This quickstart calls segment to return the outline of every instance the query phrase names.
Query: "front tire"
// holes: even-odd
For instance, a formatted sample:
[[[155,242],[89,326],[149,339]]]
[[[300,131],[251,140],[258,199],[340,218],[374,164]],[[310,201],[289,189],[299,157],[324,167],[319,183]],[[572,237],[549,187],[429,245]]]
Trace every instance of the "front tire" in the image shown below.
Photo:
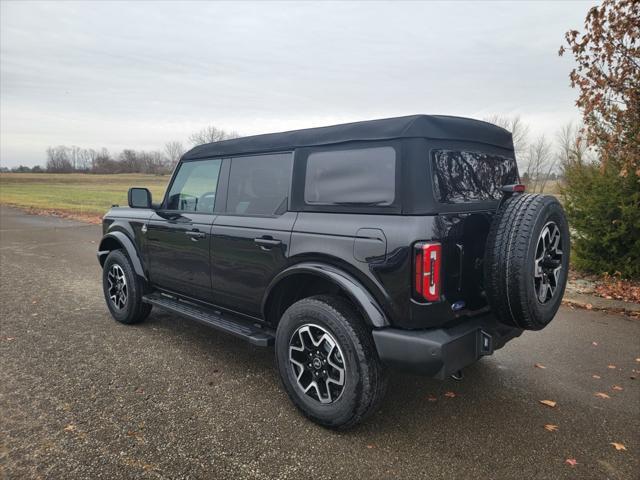
[[[113,318],[121,323],[130,324],[142,322],[151,312],[152,306],[142,301],[144,286],[142,279],[136,274],[131,262],[124,252],[120,250],[114,250],[109,253],[103,266],[103,291],[106,303]]]
[[[276,338],[276,355],[277,365],[283,385],[292,402],[312,421],[329,428],[346,429],[360,422],[375,411],[383,398],[387,383],[384,368],[378,357],[372,337],[361,316],[348,301],[336,296],[322,295],[300,300],[287,309],[279,323]]]

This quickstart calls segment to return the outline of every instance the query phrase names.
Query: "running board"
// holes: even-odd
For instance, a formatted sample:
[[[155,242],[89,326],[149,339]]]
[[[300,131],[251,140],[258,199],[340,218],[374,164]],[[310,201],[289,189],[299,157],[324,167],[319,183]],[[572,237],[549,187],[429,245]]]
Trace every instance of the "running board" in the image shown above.
[[[209,309],[166,295],[158,293],[152,293],[143,297],[143,301],[162,309],[202,323],[221,331],[244,339],[255,346],[266,347],[274,344],[275,338],[270,332],[239,318],[228,315],[224,315],[220,312]]]

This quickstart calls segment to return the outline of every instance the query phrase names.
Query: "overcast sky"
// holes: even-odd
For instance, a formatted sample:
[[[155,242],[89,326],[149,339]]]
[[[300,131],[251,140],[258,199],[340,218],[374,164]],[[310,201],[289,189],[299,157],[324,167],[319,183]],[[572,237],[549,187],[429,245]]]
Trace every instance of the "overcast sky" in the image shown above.
[[[576,92],[569,87],[570,56],[556,56],[566,30],[582,27],[585,16],[594,1],[409,3],[307,3],[107,2],[51,2],[1,1],[0,162],[3,166],[44,164],[46,146],[62,144],[96,148],[104,146],[115,152],[125,148],[161,149],[166,141],[185,141],[192,132],[210,123],[245,135],[418,113],[450,114],[482,118],[494,113],[522,116],[534,133],[553,137],[560,126],[579,117],[574,104]]]

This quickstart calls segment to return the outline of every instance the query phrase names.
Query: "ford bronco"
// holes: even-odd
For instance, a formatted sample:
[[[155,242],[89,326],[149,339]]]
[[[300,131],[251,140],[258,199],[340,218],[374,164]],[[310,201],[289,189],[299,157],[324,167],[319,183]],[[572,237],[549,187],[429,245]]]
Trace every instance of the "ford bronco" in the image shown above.
[[[105,215],[98,257],[103,273],[104,298],[113,318],[127,325],[143,321],[155,307],[195,320],[261,347],[275,346],[276,364],[283,386],[293,403],[309,418],[325,427],[348,428],[375,411],[384,394],[389,372],[397,369],[445,379],[523,333],[543,329],[556,315],[565,289],[569,257],[569,232],[563,209],[555,197],[523,193],[510,132],[478,120],[446,116],[417,115],[232,139],[198,146],[186,153],[175,169],[163,199],[157,205],[146,188],[130,188],[127,208],[114,207]]]

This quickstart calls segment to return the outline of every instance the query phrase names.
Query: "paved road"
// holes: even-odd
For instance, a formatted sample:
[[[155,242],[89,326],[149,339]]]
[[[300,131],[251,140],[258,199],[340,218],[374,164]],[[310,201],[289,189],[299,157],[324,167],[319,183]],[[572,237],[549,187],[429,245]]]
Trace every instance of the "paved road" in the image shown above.
[[[434,380],[398,374],[393,377],[382,410],[362,426],[344,434],[328,431],[309,423],[296,412],[279,386],[272,351],[255,349],[234,338],[156,311],[146,323],[131,327],[118,324],[109,317],[101,296],[100,273],[94,254],[100,227],[50,218],[23,215],[14,209],[0,208],[1,307],[0,342],[0,456],[6,478],[368,478],[525,478],[529,479],[584,478],[632,479],[640,475],[640,379],[630,379],[640,367],[640,323],[621,316],[565,309],[544,332],[527,334],[467,370],[464,382]],[[558,402],[555,409],[539,404],[544,398]],[[623,443],[628,450],[617,452],[609,442]],[[558,424],[558,432],[545,431],[544,424]],[[609,400],[593,396],[597,391],[609,393]],[[567,457],[578,460],[574,468],[565,463]],[[458,394],[454,399],[443,396],[449,390]],[[614,383],[624,390],[611,390]],[[547,369],[533,368],[539,362]]]

